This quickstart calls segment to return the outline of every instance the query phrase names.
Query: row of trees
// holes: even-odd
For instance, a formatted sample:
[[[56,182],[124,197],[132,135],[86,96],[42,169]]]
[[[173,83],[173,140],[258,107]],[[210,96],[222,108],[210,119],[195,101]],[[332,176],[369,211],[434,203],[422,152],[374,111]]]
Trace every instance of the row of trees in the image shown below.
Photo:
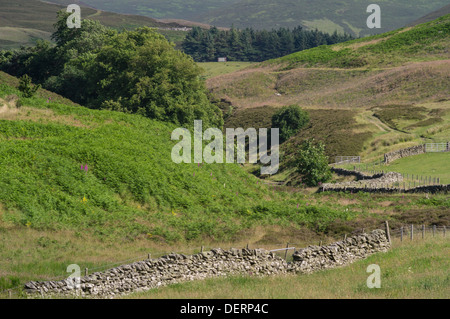
[[[327,45],[347,41],[353,39],[352,35],[344,34],[339,34],[335,31],[332,35],[316,30],[305,30],[300,26],[292,30],[285,28],[270,31],[264,30],[255,30],[251,28],[240,30],[233,27],[231,30],[223,31],[215,27],[205,30],[195,26],[188,34],[182,44],[183,51],[193,57],[196,62],[204,62],[217,61],[217,57],[226,57],[231,61],[251,61],[258,62],[287,55],[299,51],[323,45]]]
[[[20,77],[26,74],[30,76],[34,83],[40,84],[44,88],[57,93],[90,108],[101,108],[141,114],[148,117],[184,125],[193,125],[194,119],[202,119],[207,126],[218,127],[223,126],[222,111],[209,101],[203,82],[200,78],[201,70],[189,56],[173,47],[164,36],[149,28],[139,28],[133,31],[118,32],[103,26],[96,21],[84,20],[81,28],[68,29],[66,23],[68,13],[60,12],[52,37],[56,45],[41,41],[34,47],[17,50],[0,52],[0,69],[10,74]]]

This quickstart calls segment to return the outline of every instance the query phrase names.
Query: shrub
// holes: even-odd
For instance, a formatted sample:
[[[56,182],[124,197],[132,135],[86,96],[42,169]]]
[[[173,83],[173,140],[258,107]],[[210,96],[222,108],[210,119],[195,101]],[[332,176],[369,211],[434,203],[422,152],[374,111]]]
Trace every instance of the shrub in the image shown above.
[[[280,128],[280,143],[282,143],[294,135],[303,127],[309,122],[309,114],[305,111],[301,109],[298,105],[291,105],[282,108],[278,111],[272,116],[272,128]]]
[[[297,160],[297,171],[303,176],[302,179],[308,186],[316,186],[320,183],[326,182],[330,180],[332,175],[330,168],[328,165],[328,159],[325,155],[325,146],[320,142],[316,143],[314,139],[310,139],[303,142]]]
[[[39,85],[33,85],[31,81],[31,78],[27,75],[23,75],[19,80],[19,84],[18,88],[22,93],[24,98],[31,98],[41,86]]]

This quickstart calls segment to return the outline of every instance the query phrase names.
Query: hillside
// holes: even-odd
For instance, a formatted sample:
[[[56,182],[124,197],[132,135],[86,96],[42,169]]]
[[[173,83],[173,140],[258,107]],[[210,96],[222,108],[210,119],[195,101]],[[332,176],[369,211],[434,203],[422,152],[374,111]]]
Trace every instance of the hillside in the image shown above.
[[[235,127],[266,127],[277,107],[296,103],[310,112],[311,124],[283,146],[288,158],[302,140],[311,136],[326,142],[331,163],[337,155],[362,155],[365,162],[381,158],[384,152],[429,141],[447,141],[450,131],[449,119],[450,56],[448,52],[450,45],[450,14],[436,20],[413,27],[404,28],[383,34],[329,46],[322,46],[258,64],[242,70],[208,79],[207,86],[216,97],[231,104],[234,110],[226,124]],[[282,174],[278,179],[287,177]]]
[[[149,252],[156,256],[172,251],[191,252],[201,246],[242,247],[247,243],[260,247],[281,247],[288,241],[307,245],[322,240],[331,241],[360,228],[372,229],[378,227],[388,218],[393,229],[408,223],[448,225],[450,202],[445,194],[434,196],[431,201],[423,194],[414,194],[403,197],[399,194],[382,195],[356,194],[311,194],[314,190],[285,187],[273,187],[264,184],[239,164],[174,164],[171,159],[171,149],[176,142],[170,139],[175,125],[135,115],[112,111],[88,109],[41,88],[33,98],[23,98],[17,88],[18,80],[0,71],[0,225],[0,298],[4,289],[19,287],[31,280],[47,280],[56,276],[67,278],[66,266],[75,263],[92,271],[147,257]]]
[[[2,167],[0,174],[0,197],[2,217],[5,222],[41,230],[70,230],[101,238],[127,238],[131,240],[146,238],[163,242],[188,241],[200,238],[229,239],[251,226],[268,224],[298,227],[313,223],[319,219],[325,224],[341,217],[347,219],[353,214],[328,205],[318,208],[305,206],[299,211],[296,206],[303,196],[288,199],[264,186],[254,176],[247,174],[238,164],[208,165],[186,164],[176,165],[171,158],[171,149],[176,143],[170,139],[175,125],[149,119],[141,116],[109,111],[91,110],[80,106],[64,104],[44,90],[40,90],[37,97],[29,99],[19,98],[20,94],[11,84],[15,80],[1,72],[0,103],[0,160]]]
[[[66,6],[58,5],[36,0],[0,0],[0,49],[7,49],[16,48],[22,45],[33,45],[37,39],[44,39],[50,41],[50,37],[54,30],[53,25],[56,21],[56,13],[60,10],[65,10]],[[185,27],[184,25],[174,22],[166,23],[144,16],[119,14],[90,8],[81,4],[81,13],[82,19],[99,20],[103,25],[117,29],[132,29],[142,26],[146,26],[164,29],[160,31],[171,40],[175,42],[181,42],[185,32],[174,30],[165,30],[165,29]],[[69,4],[77,3],[69,0]]]
[[[190,20],[228,28],[232,25],[240,28],[251,27],[262,29],[269,29],[281,27],[294,27],[301,25],[311,29],[317,28],[322,31],[331,33],[335,31],[350,33],[357,36],[361,36],[389,31],[402,27],[423,16],[448,4],[445,0],[428,1],[424,0],[393,0],[377,2],[382,8],[382,29],[367,29],[366,20],[369,15],[366,11],[367,6],[374,2],[369,0],[329,1],[331,0],[299,0],[295,1],[285,0],[234,0],[230,1],[218,0],[201,1],[197,0],[172,0],[168,1],[162,0],[114,0],[110,1],[94,0],[84,0],[84,2],[96,8],[115,12],[145,15],[154,18],[172,18]],[[51,0],[51,2],[70,4],[70,0]]]
[[[431,21],[445,15],[450,14],[450,4],[446,6],[430,13],[408,24],[407,26],[413,26],[427,22]]]

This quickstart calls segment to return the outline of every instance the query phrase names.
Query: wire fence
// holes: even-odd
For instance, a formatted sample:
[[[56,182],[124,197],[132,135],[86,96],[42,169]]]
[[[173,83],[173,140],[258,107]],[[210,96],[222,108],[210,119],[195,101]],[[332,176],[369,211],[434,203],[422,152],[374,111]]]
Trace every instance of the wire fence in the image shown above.
[[[405,243],[417,240],[424,240],[437,237],[448,238],[448,234],[449,226],[433,225],[429,226],[423,225],[410,224],[397,227],[393,229],[388,228],[391,239],[396,238]],[[173,253],[183,254],[187,251],[177,252],[173,251],[169,253],[164,253],[148,254],[135,257],[128,259],[107,264],[92,268],[84,268],[85,276],[96,272],[100,272],[129,263],[158,258]],[[246,249],[262,248],[267,250],[284,259],[288,262],[293,261],[293,254],[288,254],[289,251],[295,252],[297,248],[305,247],[305,244],[294,243],[288,242],[283,248],[274,248],[273,244],[271,248],[260,247],[268,245],[260,245],[257,247],[250,247],[250,244],[247,244]],[[21,294],[23,290],[23,283],[14,287],[0,290],[0,298],[5,294],[13,299],[13,295],[17,296]],[[360,228],[342,236],[342,240],[357,235],[370,232],[375,229],[384,229],[384,224],[372,229]],[[55,281],[64,280],[69,277],[67,271],[62,274],[51,278],[45,278],[46,281]],[[328,241],[320,240],[316,243],[310,242],[310,245],[324,246],[336,242],[336,238],[332,241]],[[199,253],[218,247],[212,247],[202,246],[193,250],[188,253]]]

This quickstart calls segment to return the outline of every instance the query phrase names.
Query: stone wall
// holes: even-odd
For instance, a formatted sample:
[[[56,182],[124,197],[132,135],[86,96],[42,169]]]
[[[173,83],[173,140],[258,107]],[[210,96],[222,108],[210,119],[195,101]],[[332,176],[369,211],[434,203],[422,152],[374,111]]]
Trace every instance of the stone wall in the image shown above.
[[[372,187],[368,186],[366,187],[344,186],[340,186],[336,184],[338,186],[330,187],[323,187],[319,188],[318,192],[330,191],[337,192],[351,192],[355,193],[359,192],[378,193],[429,193],[434,194],[439,193],[448,194],[450,191],[450,184],[444,185],[439,185],[419,186],[414,188],[403,190],[405,189],[383,186],[379,186]]]
[[[385,230],[376,230],[369,234],[363,234],[351,237],[339,242],[326,246],[310,246],[307,248],[296,251],[293,255],[294,262],[290,263],[290,270],[299,273],[310,273],[319,270],[332,268],[349,264],[357,260],[365,258],[377,252],[385,252],[389,250],[390,244],[386,237]]]
[[[420,145],[402,149],[388,153],[384,154],[384,160],[386,164],[388,164],[398,159],[406,157],[411,156],[417,155],[425,153],[425,144],[421,145]]]
[[[338,168],[331,168],[336,174],[347,176],[354,176],[359,180],[355,181],[336,183],[328,183],[322,184],[318,191],[319,192],[331,191],[336,192],[351,192],[355,193],[359,192],[378,193],[449,193],[450,189],[450,184],[446,185],[436,185],[420,186],[412,188],[406,190],[398,187],[393,187],[392,184],[397,182],[399,183],[403,182],[403,178],[402,174],[394,172],[390,172],[382,174],[369,175],[362,172],[354,171]]]
[[[362,172],[340,168],[331,167],[331,171],[332,171],[339,175],[346,176],[353,176],[357,178],[357,180],[361,180],[378,178],[383,176],[383,174],[382,173],[373,175],[369,175],[363,172]]]
[[[141,261],[85,276],[80,278],[80,289],[75,289],[69,285],[69,280],[39,282],[28,282],[25,286],[25,291],[30,297],[34,295],[67,296],[102,298],[111,298],[115,296],[144,291],[171,284],[214,277],[233,275],[267,276],[276,274],[299,273],[308,273],[318,270],[342,266],[375,253],[387,251],[390,245],[383,230],[376,230],[369,234],[361,234],[333,244],[321,247],[312,246],[296,251],[293,255],[294,262],[288,262],[269,251],[261,249],[232,249],[225,251],[219,248],[210,251],[192,255],[172,254],[156,259]]]
[[[391,172],[380,174],[371,175],[367,175],[361,172],[343,170],[343,172],[335,170],[334,171],[339,174],[352,175],[357,176],[358,180],[356,181],[345,182],[335,183],[325,183],[320,187],[319,191],[339,191],[343,189],[347,190],[348,189],[388,189],[394,183],[403,182],[403,178],[402,174],[395,172]]]

